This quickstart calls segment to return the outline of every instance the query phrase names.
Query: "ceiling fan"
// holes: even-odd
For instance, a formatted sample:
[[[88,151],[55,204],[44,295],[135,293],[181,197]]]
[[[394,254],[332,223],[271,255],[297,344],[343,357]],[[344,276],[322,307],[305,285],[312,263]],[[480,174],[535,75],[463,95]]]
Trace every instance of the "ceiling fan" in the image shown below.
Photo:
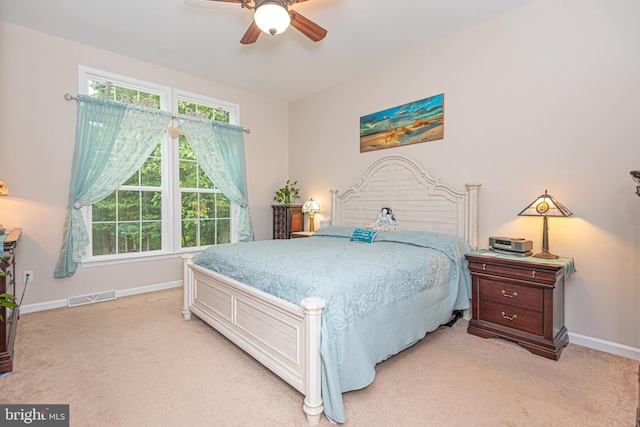
[[[326,30],[300,14],[294,10],[290,10],[289,7],[296,3],[307,1],[308,0],[207,0],[234,3],[239,3],[244,8],[254,11],[254,19],[250,26],[240,41],[243,44],[251,44],[257,41],[261,31],[273,35],[281,33],[290,25],[315,42],[322,40],[327,34]]]

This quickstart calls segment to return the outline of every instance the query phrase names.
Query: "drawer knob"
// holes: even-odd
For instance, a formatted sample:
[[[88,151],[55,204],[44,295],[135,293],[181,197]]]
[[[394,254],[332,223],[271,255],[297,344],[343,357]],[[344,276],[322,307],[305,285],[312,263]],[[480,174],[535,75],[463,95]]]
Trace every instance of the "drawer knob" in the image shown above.
[[[534,270],[530,273],[532,273],[532,278],[535,278],[536,276],[536,271]]]
[[[504,297],[511,298],[517,297],[517,292],[513,292],[512,294],[507,293],[505,290],[502,290],[502,294]]]
[[[485,271],[486,269],[486,263],[483,263],[482,266],[482,270]]]
[[[517,315],[515,314],[512,316],[508,316],[504,313],[506,312],[501,312],[503,318],[511,321],[515,320],[517,317]]]

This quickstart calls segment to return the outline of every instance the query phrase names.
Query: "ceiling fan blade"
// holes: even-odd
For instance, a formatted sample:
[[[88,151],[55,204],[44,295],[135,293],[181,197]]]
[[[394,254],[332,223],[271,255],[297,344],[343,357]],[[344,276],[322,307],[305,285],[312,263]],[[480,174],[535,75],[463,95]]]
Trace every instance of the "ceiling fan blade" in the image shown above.
[[[291,25],[313,41],[316,42],[321,40],[327,35],[327,30],[326,30],[303,16],[297,12],[291,9],[290,13],[292,16]]]
[[[242,1],[240,0],[207,0],[210,1],[226,2],[235,3],[242,3]]]
[[[240,42],[242,44],[251,44],[256,42],[261,32],[254,20],[252,22],[248,29],[242,38]]]

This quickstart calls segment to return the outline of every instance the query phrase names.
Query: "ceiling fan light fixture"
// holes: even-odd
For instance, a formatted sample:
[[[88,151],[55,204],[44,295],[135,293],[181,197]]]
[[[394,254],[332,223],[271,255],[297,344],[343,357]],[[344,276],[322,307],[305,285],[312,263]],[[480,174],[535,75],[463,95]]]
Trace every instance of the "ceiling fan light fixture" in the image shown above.
[[[291,22],[291,18],[288,11],[284,5],[277,1],[267,1],[258,5],[255,11],[254,19],[257,26],[265,33],[273,35],[282,33],[287,29]]]

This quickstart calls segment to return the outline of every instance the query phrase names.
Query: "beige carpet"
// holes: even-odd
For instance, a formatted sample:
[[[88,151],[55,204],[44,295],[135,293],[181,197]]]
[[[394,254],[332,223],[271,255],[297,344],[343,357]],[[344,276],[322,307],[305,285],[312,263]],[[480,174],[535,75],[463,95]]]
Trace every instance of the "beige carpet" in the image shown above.
[[[181,315],[181,289],[174,289],[89,305],[21,315],[17,336],[14,372],[0,379],[0,403],[70,404],[70,426],[305,426],[301,395],[198,319],[184,322]],[[517,345],[498,339],[488,340],[466,334],[466,321],[459,321],[455,326],[434,332],[413,347],[378,365],[376,381],[367,388],[344,394],[349,426],[633,426],[638,396],[638,362],[570,344],[557,362],[535,356]],[[329,421],[323,417],[320,426],[330,426]]]

